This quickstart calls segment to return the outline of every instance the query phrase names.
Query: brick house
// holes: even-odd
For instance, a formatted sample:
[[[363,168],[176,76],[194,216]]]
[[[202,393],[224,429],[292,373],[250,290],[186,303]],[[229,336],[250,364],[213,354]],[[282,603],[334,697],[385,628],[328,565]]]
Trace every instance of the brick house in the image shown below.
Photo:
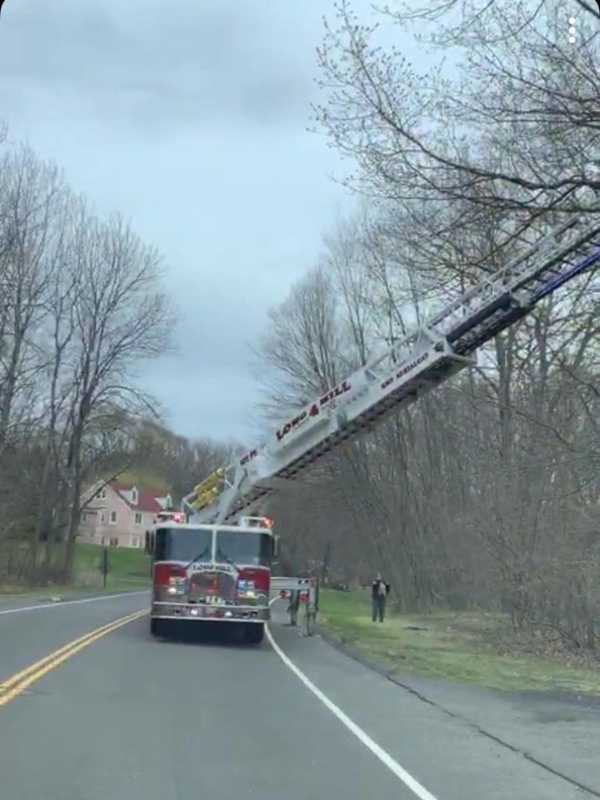
[[[101,488],[101,484],[97,484],[90,488],[84,497],[94,494],[94,499],[83,509],[78,535],[79,542],[125,547],[143,548],[145,543],[145,532],[153,525],[157,513],[172,506],[171,496],[161,496],[157,493],[139,489],[134,485],[128,485],[113,481]]]

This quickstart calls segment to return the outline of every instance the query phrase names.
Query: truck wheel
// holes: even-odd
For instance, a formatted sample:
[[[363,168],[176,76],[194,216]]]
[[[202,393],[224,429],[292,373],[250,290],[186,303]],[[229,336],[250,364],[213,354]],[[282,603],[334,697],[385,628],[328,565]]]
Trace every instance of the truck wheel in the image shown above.
[[[253,644],[258,645],[263,641],[264,635],[264,624],[262,623],[247,624],[246,637],[246,642],[249,644]]]
[[[159,634],[159,620],[152,618],[151,617],[150,624],[150,632],[152,636],[158,636]]]

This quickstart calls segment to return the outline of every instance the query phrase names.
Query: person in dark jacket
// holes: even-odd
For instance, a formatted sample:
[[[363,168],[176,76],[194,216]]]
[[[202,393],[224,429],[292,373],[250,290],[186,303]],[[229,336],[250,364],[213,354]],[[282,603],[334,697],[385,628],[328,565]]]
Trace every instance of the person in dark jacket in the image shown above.
[[[383,580],[381,574],[377,573],[376,579],[372,582],[372,621],[376,622],[378,618],[380,622],[384,621],[386,601],[387,596],[390,590],[390,585]]]

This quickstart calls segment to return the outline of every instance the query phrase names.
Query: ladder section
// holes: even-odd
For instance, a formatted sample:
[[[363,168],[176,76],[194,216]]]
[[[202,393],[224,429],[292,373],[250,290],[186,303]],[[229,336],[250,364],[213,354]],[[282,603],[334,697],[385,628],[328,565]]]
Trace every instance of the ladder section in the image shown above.
[[[579,218],[573,218],[545,237],[508,265],[487,278],[445,309],[428,324],[438,332],[446,337],[456,353],[465,355],[475,350],[498,333],[528,313],[537,302],[572,278],[594,265],[600,260],[600,224],[583,221]]]
[[[223,493],[194,516],[200,521],[228,520],[292,478],[340,445],[355,438],[402,407],[407,406],[472,363],[471,354],[497,334],[529,313],[536,303],[582,272],[594,268],[600,261],[600,224],[591,224],[574,217],[493,275],[488,276],[393,348],[310,403],[281,425],[261,448],[251,450],[225,472],[230,475]]]

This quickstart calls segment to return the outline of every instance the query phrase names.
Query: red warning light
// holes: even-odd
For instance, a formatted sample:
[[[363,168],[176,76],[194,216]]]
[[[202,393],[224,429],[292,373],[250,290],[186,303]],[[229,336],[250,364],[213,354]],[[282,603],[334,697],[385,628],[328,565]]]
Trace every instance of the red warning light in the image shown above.
[[[263,521],[266,527],[271,528],[273,527],[274,521],[274,520],[268,517],[263,517]]]

